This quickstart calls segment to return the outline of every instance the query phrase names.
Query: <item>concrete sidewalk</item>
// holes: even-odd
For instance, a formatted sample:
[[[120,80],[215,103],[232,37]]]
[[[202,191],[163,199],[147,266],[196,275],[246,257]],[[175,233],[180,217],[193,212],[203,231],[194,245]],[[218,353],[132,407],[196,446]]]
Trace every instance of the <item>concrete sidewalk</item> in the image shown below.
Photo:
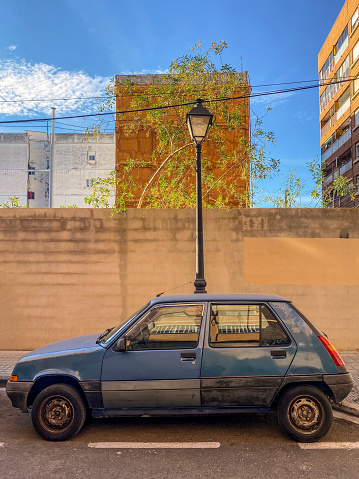
[[[359,351],[344,351],[339,353],[344,361],[353,378],[354,386],[351,392],[343,403],[344,412],[347,412],[359,416]],[[0,351],[0,387],[4,387],[11,374],[16,361],[21,357],[27,353],[27,351]]]

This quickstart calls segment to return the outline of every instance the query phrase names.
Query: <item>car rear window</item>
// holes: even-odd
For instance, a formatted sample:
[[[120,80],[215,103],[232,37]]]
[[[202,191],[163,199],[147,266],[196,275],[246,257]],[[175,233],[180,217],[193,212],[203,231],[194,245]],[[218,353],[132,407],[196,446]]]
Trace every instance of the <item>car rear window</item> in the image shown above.
[[[211,309],[210,335],[209,342],[211,347],[237,347],[282,346],[290,344],[290,340],[277,320],[269,309],[265,305],[255,304],[212,304]]]

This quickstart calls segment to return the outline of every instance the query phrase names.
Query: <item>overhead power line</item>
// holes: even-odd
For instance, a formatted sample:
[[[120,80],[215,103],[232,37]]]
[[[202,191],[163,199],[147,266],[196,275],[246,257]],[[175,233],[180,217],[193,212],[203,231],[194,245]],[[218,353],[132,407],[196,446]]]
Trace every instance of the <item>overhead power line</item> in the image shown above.
[[[107,99],[112,96],[114,97],[117,95],[110,95],[106,96],[101,96],[79,97],[62,98],[34,99],[2,100],[1,98],[0,103],[15,103],[38,102],[46,102],[63,101],[86,100],[94,100]],[[273,86],[278,86],[299,84],[306,83],[316,82],[319,80],[316,79],[312,80],[300,80],[296,81],[275,83],[268,84],[252,85],[248,85],[252,88],[261,88]],[[121,95],[121,97],[151,96],[175,95],[181,92],[162,92],[160,93],[137,93],[125,95]],[[350,82],[352,79],[356,79],[356,77],[348,77]],[[337,81],[335,82],[333,81],[326,84],[338,83]]]
[[[228,101],[266,96],[270,96],[293,92],[296,92],[330,85],[333,82],[325,83],[321,82],[313,85],[302,86],[294,88],[290,88],[265,92],[252,93],[233,97],[227,97],[203,100],[204,103],[212,103],[224,101]],[[190,101],[190,102],[152,107],[129,110],[116,111],[99,113],[85,114],[66,116],[54,118],[56,120],[60,120],[82,118],[97,117],[130,113],[136,113],[148,111],[162,110],[164,109],[175,108],[194,105],[196,101]],[[0,124],[9,124],[52,121],[52,118],[43,118],[39,119],[30,119],[18,120],[0,121]],[[335,83],[343,83],[352,81],[356,78],[351,78],[349,79],[341,80]]]

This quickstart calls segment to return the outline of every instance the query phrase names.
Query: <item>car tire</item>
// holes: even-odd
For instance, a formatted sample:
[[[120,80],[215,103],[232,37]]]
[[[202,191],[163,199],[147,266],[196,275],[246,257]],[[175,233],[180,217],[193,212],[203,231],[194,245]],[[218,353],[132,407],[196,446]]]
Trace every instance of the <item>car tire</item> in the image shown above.
[[[278,403],[277,414],[279,422],[286,433],[293,439],[299,442],[315,442],[324,437],[330,429],[333,417],[331,404],[323,392],[316,387],[307,385],[309,386],[298,386],[290,389],[283,394]]]
[[[54,384],[44,389],[38,394],[33,403],[31,413],[33,426],[38,434],[45,439],[51,441],[63,441],[69,439],[78,433],[84,424],[86,417],[86,409],[83,398],[75,387],[65,384]]]

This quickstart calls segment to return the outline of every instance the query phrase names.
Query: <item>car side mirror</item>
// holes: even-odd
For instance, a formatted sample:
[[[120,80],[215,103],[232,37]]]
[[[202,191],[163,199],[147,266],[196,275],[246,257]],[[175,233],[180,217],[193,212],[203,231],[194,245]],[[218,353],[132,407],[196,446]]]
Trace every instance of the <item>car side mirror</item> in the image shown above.
[[[118,352],[125,352],[126,350],[126,337],[123,337],[118,340],[113,348],[113,351]]]

